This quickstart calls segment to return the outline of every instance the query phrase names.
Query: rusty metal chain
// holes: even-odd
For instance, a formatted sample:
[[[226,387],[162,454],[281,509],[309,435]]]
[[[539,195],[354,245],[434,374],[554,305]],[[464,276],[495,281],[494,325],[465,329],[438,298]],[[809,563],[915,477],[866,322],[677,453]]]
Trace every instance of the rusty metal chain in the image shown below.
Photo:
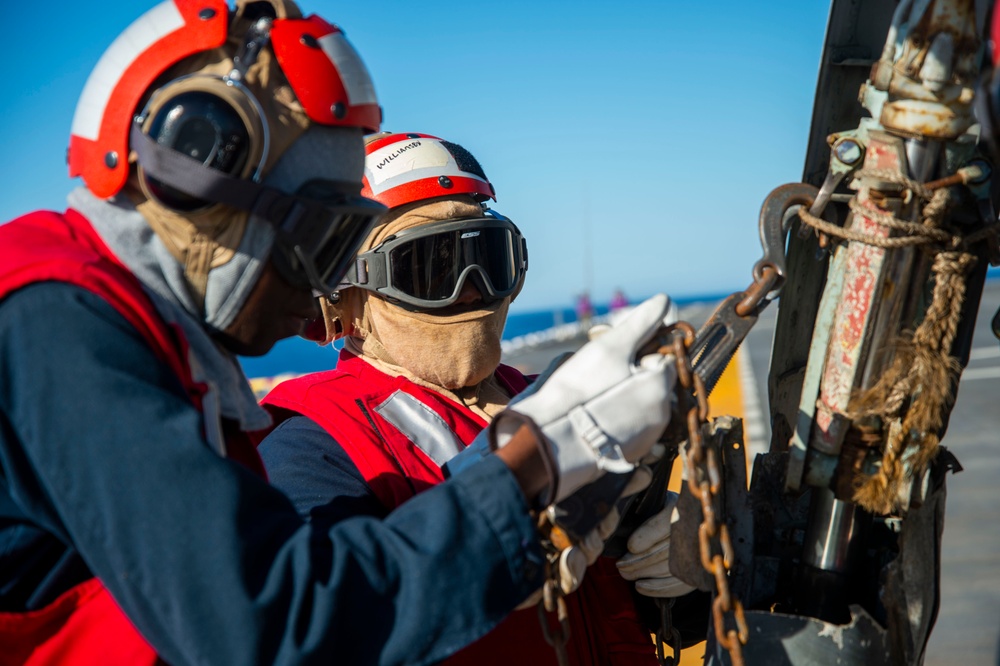
[[[686,410],[688,445],[686,460],[686,472],[689,491],[702,505],[703,521],[699,528],[699,549],[703,568],[715,579],[716,593],[712,606],[713,622],[717,642],[728,651],[734,666],[744,666],[742,646],[746,644],[749,636],[742,604],[729,590],[728,574],[734,558],[734,552],[726,523],[717,519],[715,501],[719,496],[722,478],[715,450],[704,446],[704,430],[709,417],[708,391],[702,378],[694,372],[688,351],[692,344],[694,336],[690,325],[682,322],[674,326],[685,333],[682,337],[675,335],[671,345],[661,349],[661,353],[674,353],[682,408]],[[754,270],[755,281],[742,295],[742,299],[734,309],[737,316],[745,316],[756,311],[778,281],[778,273],[774,266],[765,262]]]

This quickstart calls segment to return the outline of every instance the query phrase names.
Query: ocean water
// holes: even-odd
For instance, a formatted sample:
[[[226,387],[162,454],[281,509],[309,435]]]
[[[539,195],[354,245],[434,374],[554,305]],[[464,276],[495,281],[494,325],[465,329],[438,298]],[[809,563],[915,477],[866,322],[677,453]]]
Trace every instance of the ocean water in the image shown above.
[[[300,374],[331,369],[335,366],[340,345],[321,347],[315,343],[299,338],[292,338],[279,342],[265,357],[241,357],[240,361],[248,377],[253,378],[272,377],[287,373]],[[507,340],[527,334],[548,329],[561,324],[577,321],[576,312],[572,307],[521,312],[509,314],[502,339]],[[679,305],[720,299],[723,294],[675,299]],[[608,304],[594,304],[595,314],[599,315],[608,313]]]

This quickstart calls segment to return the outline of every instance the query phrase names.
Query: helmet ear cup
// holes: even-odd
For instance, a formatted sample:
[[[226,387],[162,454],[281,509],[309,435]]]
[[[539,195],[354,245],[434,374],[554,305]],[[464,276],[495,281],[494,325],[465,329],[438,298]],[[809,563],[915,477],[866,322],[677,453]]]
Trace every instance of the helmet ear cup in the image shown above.
[[[157,143],[194,159],[211,168],[231,176],[243,178],[259,175],[266,150],[266,132],[252,101],[241,91],[213,77],[200,76],[181,79],[165,87],[151,102],[144,114],[143,131]],[[181,212],[190,212],[211,206],[211,202],[199,199],[147,174],[139,163],[138,174],[140,185],[146,195],[168,208]]]

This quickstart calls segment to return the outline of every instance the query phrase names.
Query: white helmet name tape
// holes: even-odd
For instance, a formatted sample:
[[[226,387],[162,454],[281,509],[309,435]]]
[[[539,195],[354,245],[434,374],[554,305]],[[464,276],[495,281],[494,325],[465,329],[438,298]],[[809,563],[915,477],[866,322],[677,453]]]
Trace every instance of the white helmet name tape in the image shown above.
[[[371,153],[366,159],[365,172],[372,190],[376,195],[402,182],[408,182],[424,178],[429,178],[456,173],[459,168],[452,154],[437,141],[424,138],[420,138],[404,144],[392,144]],[[477,178],[472,174],[465,173],[469,178]],[[421,150],[411,151],[419,146]]]
[[[495,192],[475,157],[461,146],[428,134],[418,133],[386,133],[366,137],[365,148],[366,156],[362,190],[362,196],[374,199],[390,208],[444,196],[468,195],[479,201],[495,198]]]

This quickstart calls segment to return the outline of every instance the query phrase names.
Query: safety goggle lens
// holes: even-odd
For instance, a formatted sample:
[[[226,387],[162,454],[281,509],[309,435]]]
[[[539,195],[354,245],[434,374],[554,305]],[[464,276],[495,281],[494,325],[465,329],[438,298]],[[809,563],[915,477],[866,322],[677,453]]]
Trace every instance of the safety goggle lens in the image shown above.
[[[517,260],[514,236],[508,228],[485,228],[481,229],[460,229],[417,238],[393,248],[388,255],[388,265],[391,282],[396,289],[415,298],[428,301],[444,301],[456,295],[462,275],[469,266],[476,266],[495,294],[503,294],[512,290],[517,282]]]
[[[378,215],[349,214],[339,216],[331,225],[327,236],[313,254],[315,267],[321,284],[312,286],[326,292],[332,291],[341,280],[349,267],[350,263],[358,248],[368,234]]]

